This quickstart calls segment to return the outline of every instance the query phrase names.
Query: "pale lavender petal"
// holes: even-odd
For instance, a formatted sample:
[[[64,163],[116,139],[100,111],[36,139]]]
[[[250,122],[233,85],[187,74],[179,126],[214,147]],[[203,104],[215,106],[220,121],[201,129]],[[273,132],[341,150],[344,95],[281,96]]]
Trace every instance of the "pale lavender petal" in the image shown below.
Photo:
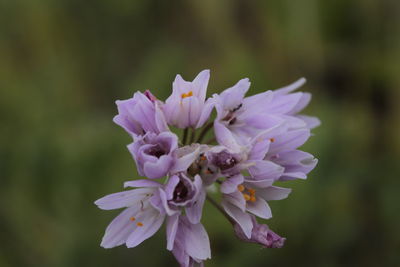
[[[147,177],[151,179],[154,179],[162,177],[166,175],[173,164],[173,160],[170,156],[164,155],[159,158],[157,162],[146,162],[145,161],[143,170]]]
[[[180,214],[178,213],[175,214],[171,216],[168,216],[166,221],[166,225],[167,231],[166,229],[167,237],[167,249],[171,251],[174,247],[175,236],[176,236],[177,231],[179,222],[179,218]]]
[[[259,189],[257,190],[257,194],[267,201],[274,200],[281,200],[287,198],[292,189],[279,187],[273,186],[270,187]]]
[[[214,108],[215,102],[213,98],[208,98],[203,107],[197,124],[195,128],[199,128],[203,126],[204,124],[209,118],[213,108]]]
[[[188,207],[186,207],[185,212],[186,210],[186,215],[188,219],[192,224],[196,224],[199,223],[202,215],[202,211],[204,204],[204,202],[206,197],[206,193],[204,189],[200,191],[195,202],[192,206]]]
[[[209,240],[207,233],[201,223],[195,224],[191,224],[185,217],[181,217],[182,222],[181,226],[183,227],[184,235],[185,250],[190,257],[201,260],[205,260],[211,258],[211,254]]]
[[[248,78],[244,78],[239,81],[233,86],[223,91],[220,95],[221,101],[224,109],[227,110],[231,110],[238,107],[242,102],[245,95],[249,88],[251,83],[250,83]]]
[[[206,96],[207,88],[210,76],[210,70],[207,69],[200,72],[193,81],[193,88],[195,88],[198,97],[200,101],[204,102]]]
[[[238,175],[233,176],[226,179],[222,184],[220,188],[221,192],[225,194],[229,194],[234,192],[237,191],[237,186],[244,182],[244,178],[242,174],[238,174]]]
[[[223,200],[222,203],[221,203],[224,209],[233,220],[238,223],[238,224],[241,228],[246,236],[250,239],[251,236],[253,225],[250,215],[228,202]]]
[[[136,180],[130,181],[125,182],[124,185],[125,189],[127,187],[160,187],[162,184],[153,180],[141,179],[140,180]]]
[[[297,115],[297,117],[301,119],[307,124],[307,128],[313,129],[314,128],[318,127],[321,123],[319,119],[318,118],[304,115]]]
[[[230,130],[225,127],[221,122],[220,124],[217,120],[215,121],[214,122],[214,132],[218,143],[230,149],[234,152],[239,152],[241,148],[240,146],[235,139],[235,138]]]
[[[138,214],[136,219],[137,221],[136,226],[131,233],[128,238],[126,242],[127,247],[130,248],[134,247],[138,245],[155,234],[161,226],[164,220],[165,216],[160,214],[156,209],[151,208]],[[142,223],[142,226],[138,226],[138,223]]]
[[[119,208],[128,207],[140,202],[147,194],[151,194],[154,190],[150,188],[138,188],[140,189],[136,189],[115,193],[111,194],[97,200],[95,203],[100,209],[106,210],[119,209]]]
[[[264,160],[260,160],[258,161],[254,161],[255,165],[250,167],[249,168],[249,172],[253,178],[257,180],[272,179],[277,179],[282,175],[284,171],[283,167],[270,161]]]
[[[169,200],[173,198],[173,195],[174,191],[180,180],[178,176],[176,175],[174,175],[170,177],[164,189],[164,190],[166,194],[166,199]]]
[[[194,161],[199,157],[201,149],[199,146],[198,148],[187,154],[183,156],[178,158],[175,163],[173,167],[171,168],[170,172],[173,173],[183,172],[187,170]]]
[[[276,114],[286,114],[290,112],[297,104],[300,100],[302,96],[302,92],[297,92],[299,93],[295,93],[286,95],[277,95],[275,94],[272,102],[268,106],[266,111]]]
[[[300,79],[289,85],[278,89],[274,90],[274,94],[283,95],[287,94],[297,89],[303,85],[305,84],[306,80],[305,78],[300,78]]]
[[[245,179],[245,184],[248,184],[250,188],[256,187],[259,188],[263,188],[271,186],[275,181],[276,180],[270,179],[257,180],[249,179]]]
[[[311,100],[311,94],[309,93],[303,93],[302,97],[301,98],[297,104],[290,112],[290,114],[295,114],[299,112],[305,108],[309,103]]]
[[[132,231],[136,228],[135,224],[131,221],[131,217],[136,216],[136,214],[139,210],[141,206],[137,205],[128,208],[121,212],[109,225],[106,230],[103,238],[101,244],[102,247],[106,248],[110,248],[124,244]]]
[[[266,201],[263,199],[258,197],[255,202],[247,202],[247,210],[257,216],[264,219],[268,219],[272,217],[271,209],[270,208]]]
[[[296,130],[290,131],[286,133],[275,137],[275,142],[273,142],[270,146],[269,154],[273,154],[284,151],[292,150],[297,148],[304,144],[310,136],[310,131],[307,129],[298,129],[300,130]]]
[[[237,190],[235,192],[228,194],[224,194],[223,197],[223,201],[227,202],[235,206],[242,211],[245,211],[246,203],[246,202],[242,194]]]

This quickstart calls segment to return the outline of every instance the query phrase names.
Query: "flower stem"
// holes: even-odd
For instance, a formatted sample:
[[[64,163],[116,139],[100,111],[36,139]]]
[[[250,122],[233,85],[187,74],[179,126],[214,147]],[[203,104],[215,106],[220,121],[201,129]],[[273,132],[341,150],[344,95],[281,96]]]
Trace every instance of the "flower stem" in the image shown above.
[[[216,201],[207,194],[206,199],[207,197],[207,200],[221,212],[227,219],[232,225],[235,225],[235,222],[234,221],[225,211]]]
[[[185,128],[183,132],[182,144],[185,145],[186,145],[186,141],[188,136],[188,128]]]
[[[203,139],[207,133],[213,126],[213,122],[209,122],[202,130],[200,133],[200,134],[196,142],[196,143],[200,143]]]
[[[189,144],[192,144],[194,142],[195,136],[196,133],[195,128],[191,128],[191,133],[190,140]]]

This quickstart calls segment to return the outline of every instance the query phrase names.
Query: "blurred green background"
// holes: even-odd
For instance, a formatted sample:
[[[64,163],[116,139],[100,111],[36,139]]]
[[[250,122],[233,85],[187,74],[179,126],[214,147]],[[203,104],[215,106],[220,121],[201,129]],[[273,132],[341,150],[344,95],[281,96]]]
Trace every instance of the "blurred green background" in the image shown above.
[[[228,222],[208,204],[203,220],[209,233],[213,257],[205,266],[399,266],[400,260],[400,104],[400,2],[396,0],[212,1],[134,1],[130,0],[110,1],[47,0],[35,1],[0,1],[0,201],[0,266],[176,266],[174,258],[166,249],[165,230],[133,250],[122,246],[108,251],[99,246],[105,227],[119,211],[101,211],[92,203],[101,196],[122,190],[122,181],[138,178],[133,161],[125,146],[131,141],[127,134],[111,121],[116,112],[115,100],[129,98],[137,90],[151,89],[159,98],[165,99],[171,91],[171,84],[177,72],[190,81],[202,69],[211,68],[209,94],[220,91],[246,76],[252,80],[251,94],[283,86],[303,76],[309,80],[302,90],[313,92],[313,101],[305,113],[318,116],[323,122],[303,149],[313,153],[321,161],[306,181],[293,181],[285,185],[295,189],[288,199],[271,203],[274,216],[268,223],[272,229],[288,239],[283,249],[261,249],[256,245],[242,243],[235,238]]]

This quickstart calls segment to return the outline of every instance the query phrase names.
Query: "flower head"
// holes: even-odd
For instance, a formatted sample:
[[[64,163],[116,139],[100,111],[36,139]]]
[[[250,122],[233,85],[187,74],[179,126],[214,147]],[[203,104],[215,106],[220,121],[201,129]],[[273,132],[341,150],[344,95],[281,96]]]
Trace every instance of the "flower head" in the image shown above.
[[[212,98],[206,99],[206,93],[210,75],[208,70],[204,70],[191,82],[186,81],[178,74],[173,84],[172,93],[164,103],[149,91],[135,93],[132,99],[117,101],[118,114],[113,120],[132,136],[134,141],[127,146],[134,159],[139,174],[147,179],[126,182],[124,186],[135,188],[106,196],[94,202],[98,207],[105,210],[125,208],[106,229],[101,246],[108,248],[124,244],[130,247],[134,247],[153,235],[165,221],[166,231],[166,249],[171,251],[181,266],[203,266],[203,262],[211,257],[209,237],[201,222],[205,200],[208,199],[230,222],[237,237],[242,241],[256,243],[268,248],[281,248],[286,240],[269,229],[268,225],[258,223],[256,217],[267,219],[272,218],[272,212],[268,202],[287,198],[292,189],[276,186],[275,182],[282,182],[295,179],[306,179],[308,173],[317,165],[317,160],[311,154],[298,150],[311,136],[311,129],[319,125],[319,119],[299,114],[307,105],[312,97],[309,93],[292,92],[304,84],[305,79],[301,79],[286,87],[273,91],[269,90],[252,96],[245,96],[250,87],[250,80],[245,78],[219,94],[214,94]],[[170,129],[169,125],[183,129],[181,141]],[[215,106],[217,116],[214,121],[209,121],[210,114]],[[213,199],[212,194],[220,194],[220,204]],[[210,137],[209,141],[203,142],[206,136]],[[200,133],[196,133],[196,128],[201,128]],[[209,136],[212,128],[214,136]]]

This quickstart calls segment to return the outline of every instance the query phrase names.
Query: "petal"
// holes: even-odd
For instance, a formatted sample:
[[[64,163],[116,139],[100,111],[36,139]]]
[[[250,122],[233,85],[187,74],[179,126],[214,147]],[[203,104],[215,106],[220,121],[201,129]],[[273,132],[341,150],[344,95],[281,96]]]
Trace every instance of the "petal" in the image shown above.
[[[194,204],[190,207],[186,207],[185,212],[186,210],[186,215],[188,219],[192,224],[196,224],[199,223],[202,215],[202,210],[204,205],[205,197],[206,199],[206,194],[205,190],[201,190]]]
[[[268,219],[272,217],[271,209],[265,200],[261,198],[257,198],[255,202],[247,202],[247,210],[257,216],[264,219]]]
[[[192,152],[185,155],[181,157],[176,160],[174,166],[171,168],[170,173],[175,173],[182,172],[186,171],[193,162],[197,159],[199,155],[201,150],[199,146],[197,149]]]
[[[308,128],[312,129],[317,127],[321,124],[320,120],[316,117],[307,116],[305,115],[297,115],[297,117],[301,119],[306,123],[307,127]]]
[[[287,86],[274,90],[274,94],[282,95],[287,94],[297,89],[303,85],[305,84],[306,80],[303,76],[302,78],[301,78],[293,83]]]
[[[129,236],[126,242],[127,247],[130,248],[134,247],[138,245],[155,234],[161,226],[164,220],[165,216],[160,214],[156,209],[150,208],[149,209],[141,213],[137,216],[137,223],[142,223],[142,227],[137,225]]]
[[[247,238],[251,238],[251,236],[253,225],[250,215],[228,202],[223,200],[221,204],[230,217],[232,217],[234,221],[238,223]]]
[[[203,126],[204,124],[209,118],[213,108],[214,108],[215,102],[213,98],[208,98],[203,107],[197,124],[195,128],[199,128]]]
[[[287,198],[292,189],[279,187],[273,186],[265,188],[257,190],[257,195],[260,196],[267,201],[274,200],[281,200]]]
[[[309,103],[311,100],[311,94],[309,93],[303,93],[301,98],[295,107],[291,110],[289,114],[295,114],[299,112],[305,108]]]
[[[293,130],[275,137],[275,142],[274,142],[270,145],[270,149],[268,153],[269,154],[273,154],[284,151],[292,150],[296,149],[305,143],[310,136],[310,132],[309,129],[300,129],[298,130]]]
[[[235,139],[235,138],[231,132],[221,123],[216,120],[214,122],[214,132],[217,140],[219,144],[224,146],[228,148],[234,152],[239,152],[241,148],[240,146]]]
[[[117,216],[109,225],[106,230],[103,238],[101,244],[102,247],[106,248],[110,248],[121,245],[121,244],[125,243],[131,232],[135,229],[135,225],[130,218],[136,216],[136,214],[139,210],[141,206],[137,205],[126,209]]]
[[[180,214],[178,213],[171,216],[169,216],[168,215],[166,224],[167,230],[166,229],[167,239],[167,249],[171,251],[174,247],[174,243],[178,227],[179,219]]]
[[[196,224],[192,224],[184,217],[182,217],[182,223],[181,225],[183,229],[184,233],[184,238],[185,250],[188,255],[196,259],[204,260],[212,257],[211,255],[209,239],[206,231],[201,223]]]
[[[134,205],[139,202],[146,197],[147,194],[151,194],[154,190],[150,188],[138,188],[140,189],[135,189],[116,193],[108,195],[95,201],[95,203],[100,209],[107,210],[117,209]]]
[[[271,186],[275,180],[271,179],[256,180],[250,179],[245,179],[245,185],[248,184],[249,186],[250,187],[263,188]]]
[[[173,159],[171,156],[167,155],[163,155],[155,162],[150,162],[148,161],[144,163],[144,172],[147,177],[151,179],[155,179],[160,178],[166,175],[170,169],[173,163]]]
[[[220,95],[220,97],[223,107],[224,110],[231,110],[238,107],[242,102],[246,93],[247,92],[249,88],[251,83],[250,83],[248,78],[244,78],[239,81],[233,86],[229,88],[224,90]]]
[[[239,209],[243,211],[245,210],[246,202],[242,194],[237,190],[235,192],[228,194],[224,194],[223,196],[223,200],[235,206]]]
[[[239,174],[234,176],[233,176],[226,179],[222,184],[220,188],[220,191],[225,194],[229,194],[234,192],[237,191],[237,187],[242,183],[243,183],[244,179],[243,175]]]
[[[151,180],[145,179],[142,179],[138,180],[128,181],[124,183],[124,188],[129,187],[161,187],[159,186],[163,185],[158,182]]]
[[[200,101],[204,102],[206,96],[207,88],[210,76],[210,70],[207,69],[200,72],[193,81],[192,83],[193,85],[193,89],[195,90]]]
[[[282,175],[284,171],[283,167],[270,161],[264,160],[257,160],[259,161],[254,161],[255,165],[250,167],[249,168],[249,172],[253,178],[257,180],[272,179],[277,179]]]

